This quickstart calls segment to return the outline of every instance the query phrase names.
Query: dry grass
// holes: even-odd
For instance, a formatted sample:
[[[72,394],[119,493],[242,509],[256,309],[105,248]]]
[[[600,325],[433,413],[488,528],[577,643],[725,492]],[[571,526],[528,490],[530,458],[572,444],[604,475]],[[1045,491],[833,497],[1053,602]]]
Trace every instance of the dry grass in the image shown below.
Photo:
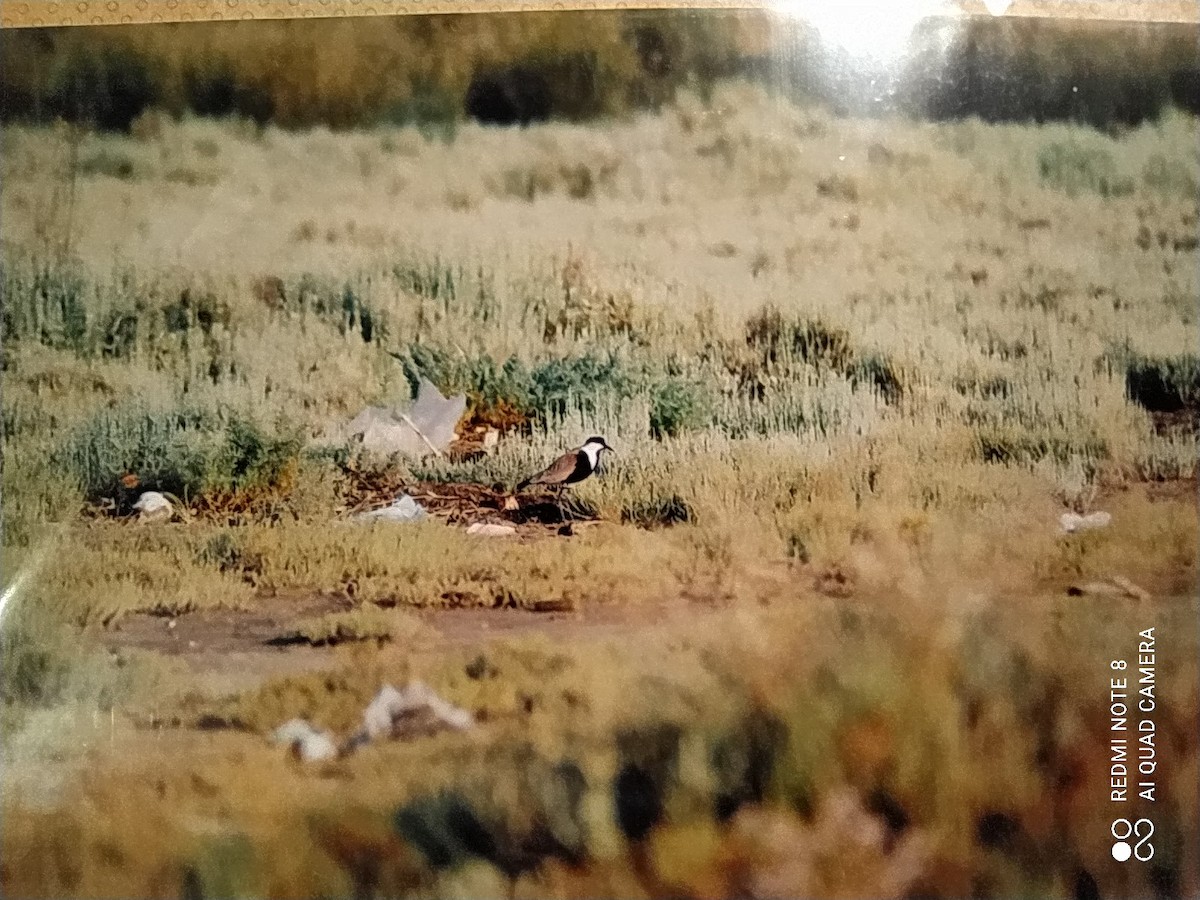
[[[1105,772],[1106,703],[1091,687],[1097,661],[1126,651],[1148,615],[1174,642],[1159,671],[1160,730],[1184,735],[1196,712],[1194,644],[1187,644],[1195,602],[1162,598],[1140,613],[1123,601],[1083,600],[1033,590],[1018,578],[999,591],[992,555],[1030,553],[1012,537],[967,556],[959,544],[932,541],[923,566],[916,552],[858,544],[854,599],[830,600],[791,580],[763,592],[772,606],[741,608],[676,631],[669,641],[654,631],[611,644],[560,646],[538,640],[493,644],[481,666],[474,651],[351,650],[330,673],[279,680],[225,702],[187,701],[191,717],[230,721],[253,733],[131,730],[125,717],[153,708],[154,700],[127,701],[114,725],[81,716],[72,728],[59,723],[64,776],[51,794],[42,780],[9,780],[5,848],[15,894],[163,894],[197,878],[207,891],[289,896],[347,892],[357,878],[385,891],[388,884],[429,885],[438,896],[503,894],[505,880],[490,866],[457,866],[437,877],[391,827],[393,812],[444,787],[459,792],[502,841],[558,807],[537,792],[560,759],[580,765],[587,785],[578,814],[590,861],[581,873],[551,862],[543,875],[521,879],[520,896],[659,895],[671,884],[688,896],[723,896],[749,879],[783,894],[878,894],[897,878],[953,892],[981,877],[1004,893],[1033,884],[1046,894],[1068,896],[1076,865],[1107,881],[1106,847],[1091,832],[1108,813],[1104,795],[1091,787]],[[369,748],[343,762],[299,769],[263,741],[260,734],[297,714],[345,734],[379,684],[420,677],[484,723],[472,733]],[[666,813],[644,852],[629,844],[613,813],[614,779],[636,751],[612,736],[631,726],[647,736],[673,722],[683,727],[677,767],[665,784]],[[712,813],[730,777],[716,748],[745,734],[743,716],[765,709],[789,726],[765,789],[766,808],[750,806],[725,823]],[[1194,835],[1189,800],[1196,783],[1196,746],[1164,744],[1158,827]],[[881,795],[908,819],[900,834],[911,850],[886,850],[870,836],[881,821],[868,811]],[[858,846],[863,862],[855,871],[821,862],[826,840]],[[1168,865],[1182,896],[1196,883],[1194,851],[1185,850]],[[976,838],[988,815],[1016,823],[1011,837]],[[951,559],[979,566],[978,579],[952,578]],[[53,822],[37,811],[65,805],[84,814]],[[1065,849],[1049,861],[1029,848],[1050,841]],[[814,859],[783,853],[779,841],[810,847]]]
[[[353,610],[330,613],[297,621],[294,629],[278,638],[279,643],[306,643],[317,646],[359,641],[371,641],[382,643],[397,639],[420,640],[421,628],[418,622],[402,613],[386,611],[377,606],[364,606]]]
[[[492,865],[433,872],[391,818],[408,801],[433,822],[430,791],[452,786],[504,845],[563,805],[540,794],[560,760],[578,764],[588,785],[570,827],[585,825],[588,865],[520,880],[519,896],[902,893],[906,890],[1069,896],[1080,873],[1115,884],[1104,831],[1105,664],[1150,623],[1162,629],[1163,755],[1163,865],[1128,890],[1196,890],[1195,602],[1198,528],[1194,497],[1195,434],[1146,397],[1193,397],[1196,200],[1169,186],[1200,178],[1194,120],[1175,116],[1115,139],[1073,128],[859,121],[779,104],[745,86],[726,86],[709,105],[690,99],[659,116],[596,127],[549,125],[518,133],[463,126],[449,146],[405,130],[249,134],[216,122],[188,121],[134,138],[82,136],[74,152],[48,129],[7,128],[3,137],[5,570],[29,573],[5,608],[5,820],[4,889],[18,895],[346,895],[355,889],[447,895],[501,894],[506,886]],[[476,539],[437,519],[415,527],[354,526],[334,514],[374,462],[297,449],[332,421],[409,390],[408,364],[471,394],[475,416],[518,425],[483,460],[384,463],[397,482],[508,484],[590,433],[603,433],[621,454],[575,493],[602,521],[568,538]],[[248,607],[297,590],[345,595],[355,610],[288,624],[306,641],[339,641],[334,669],[215,698],[153,661],[86,652],[89,630],[114,628],[129,613]],[[377,747],[325,768],[296,769],[259,734],[298,714],[346,730],[381,683],[418,677],[485,720],[473,733]],[[537,607],[548,602],[585,612],[609,604],[629,610],[630,629],[611,644],[524,642],[435,652],[409,616],[415,607]],[[678,724],[683,735],[658,826],[633,847],[614,817],[614,780],[651,738],[617,739],[623,728]],[[733,819],[713,817],[743,746],[732,738],[755,710],[784,725],[771,776]],[[123,474],[189,485],[190,519],[157,526],[80,513],[105,498],[124,511]],[[1150,602],[1066,597],[1067,585],[1119,574],[1152,592]],[[1109,529],[1065,537],[1054,531],[1064,509],[1111,511]],[[884,795],[905,811],[907,851],[876,842]],[[694,626],[661,633],[652,612],[662,600],[694,604]],[[236,723],[255,732],[144,729],[171,720]],[[860,849],[852,868],[822,860],[848,834]],[[812,845],[808,861],[778,849]]]

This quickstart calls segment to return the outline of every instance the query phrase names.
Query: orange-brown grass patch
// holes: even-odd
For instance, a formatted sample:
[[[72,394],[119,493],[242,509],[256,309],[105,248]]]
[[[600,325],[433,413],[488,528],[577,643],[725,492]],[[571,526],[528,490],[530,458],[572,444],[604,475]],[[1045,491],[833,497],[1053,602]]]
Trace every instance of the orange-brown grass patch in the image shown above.
[[[231,699],[223,712],[254,733],[93,729],[85,767],[47,797],[8,782],[4,833],[6,891],[23,895],[163,894],[199,882],[201,892],[307,896],[344,892],[354,883],[450,893],[465,881],[489,896],[505,889],[504,854],[542,827],[560,838],[578,828],[585,856],[574,866],[560,860],[518,876],[520,896],[573,896],[631,891],[630,896],[723,896],[754,883],[776,895],[901,894],[916,887],[952,893],[969,884],[1053,893],[1085,871],[1104,886],[1118,876],[1108,853],[1107,696],[1108,660],[1135,650],[1138,630],[1155,624],[1163,647],[1158,666],[1159,828],[1180,837],[1156,874],[1137,874],[1139,891],[1166,877],[1185,895],[1197,885],[1194,796],[1197,784],[1195,599],[1092,604],[1060,596],[1000,596],[984,604],[930,582],[919,593],[863,594],[849,605],[801,595],[788,605],[730,611],[671,636],[652,630],[619,643],[557,646],[531,639],[488,647],[481,667],[472,648],[434,654],[349,652],[335,672],[280,680]],[[346,760],[302,766],[264,740],[265,731],[298,714],[342,734],[356,726],[366,703],[382,683],[419,678],[477,717],[471,732],[367,746]],[[495,851],[440,870],[395,824],[402,808],[440,829],[433,797],[443,789],[458,797],[492,839]],[[619,811],[633,765],[658,809],[641,838]],[[556,765],[577,765],[584,785],[577,805],[550,790]],[[860,862],[849,869],[834,851],[841,840]],[[782,854],[784,834],[806,850]]]

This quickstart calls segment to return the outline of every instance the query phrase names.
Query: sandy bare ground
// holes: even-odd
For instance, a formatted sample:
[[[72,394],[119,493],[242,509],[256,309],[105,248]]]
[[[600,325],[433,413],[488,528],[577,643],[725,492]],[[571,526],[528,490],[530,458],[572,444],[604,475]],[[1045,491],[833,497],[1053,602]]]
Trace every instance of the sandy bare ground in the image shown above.
[[[294,637],[294,624],[301,619],[350,608],[344,597],[300,592],[263,598],[251,609],[206,609],[171,617],[142,613],[128,614],[103,633],[101,640],[111,650],[133,649],[158,653],[186,664],[201,685],[215,691],[244,690],[272,678],[320,670],[335,663],[336,647],[316,646]],[[539,612],[524,609],[436,608],[412,611],[424,627],[419,638],[392,641],[393,646],[410,640],[414,652],[428,652],[450,647],[481,646],[491,642],[537,633],[566,642],[616,639],[653,630],[677,628],[713,611],[682,600],[667,603],[590,606],[579,610]]]
[[[218,693],[250,689],[270,679],[326,669],[336,663],[337,646],[314,646],[294,633],[299,621],[356,608],[357,602],[340,593],[296,590],[261,593],[249,608],[203,609],[172,617],[143,612],[126,614],[101,634],[101,641],[112,651],[131,649],[154,652],[185,664],[195,678],[194,686]],[[450,648],[482,646],[495,641],[539,634],[561,643],[631,639],[670,633],[678,635],[718,613],[720,609],[679,596],[657,602],[590,604],[577,609],[556,609],[552,604],[543,610],[473,607],[432,607],[406,611],[423,625],[417,636],[397,636],[388,642],[389,650],[424,654]],[[1195,511],[1198,498],[1195,478],[1133,487],[1156,503],[1183,504]],[[462,511],[486,506],[475,486],[446,491],[445,504],[433,514],[459,526],[469,518]],[[812,593],[840,599],[855,595],[854,585],[844,582],[837,569],[810,574]],[[536,520],[516,522],[516,541],[556,539],[562,526]],[[1072,595],[1108,594],[1138,596],[1139,588],[1123,592],[1120,581],[1085,584],[1063,587]],[[1160,600],[1179,589],[1169,577],[1161,584],[1143,584]],[[1131,487],[1103,491],[1097,502],[1108,505]],[[571,524],[570,529],[582,529],[593,523],[584,521]]]

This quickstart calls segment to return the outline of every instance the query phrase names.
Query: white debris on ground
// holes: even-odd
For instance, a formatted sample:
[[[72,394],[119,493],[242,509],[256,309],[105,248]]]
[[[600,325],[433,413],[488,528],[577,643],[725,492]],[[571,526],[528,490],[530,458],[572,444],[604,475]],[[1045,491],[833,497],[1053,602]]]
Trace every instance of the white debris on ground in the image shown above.
[[[397,523],[413,523],[425,520],[428,515],[426,510],[413,498],[407,494],[401,494],[388,506],[376,509],[360,512],[350,517],[355,521],[381,521]]]
[[[470,525],[467,530],[467,535],[475,535],[487,537],[497,537],[510,536],[516,533],[516,528],[509,525],[490,523],[475,522]]]
[[[421,379],[416,399],[406,410],[400,405],[366,407],[346,425],[333,428],[314,443],[318,445],[339,445],[356,444],[369,451],[388,455],[398,453],[414,458],[444,454],[455,438],[457,425],[466,409],[466,397],[462,393],[447,399],[429,380]]]
[[[1106,527],[1111,523],[1111,514],[1103,511],[1099,511],[1086,515],[1082,515],[1072,512],[1063,513],[1060,517],[1060,528],[1063,533],[1073,533]]]
[[[474,718],[470,712],[444,700],[423,682],[415,681],[400,690],[389,684],[383,686],[364,711],[362,726],[339,747],[330,734],[316,730],[304,719],[293,719],[278,728],[272,735],[272,742],[287,745],[297,758],[307,762],[327,760],[337,756],[346,756],[376,739],[402,740],[435,733],[445,730],[464,731],[474,726]]]
[[[1072,596],[1099,596],[1120,597],[1142,601],[1150,599],[1152,594],[1122,575],[1112,575],[1101,581],[1096,581],[1073,585],[1069,587],[1067,593]]]
[[[338,755],[338,748],[332,736],[315,728],[304,719],[292,719],[279,727],[272,733],[271,742],[284,745],[302,762],[314,762],[332,759]]]
[[[368,706],[364,714],[363,730],[369,739],[384,737],[401,738],[416,733],[441,730],[441,726],[454,730],[465,730],[474,723],[471,713],[444,700],[423,682],[415,681],[399,691],[391,685],[385,685]]]
[[[141,494],[133,507],[139,521],[145,522],[156,521],[166,521],[173,517],[174,511],[172,504],[162,493],[155,491],[148,491]]]

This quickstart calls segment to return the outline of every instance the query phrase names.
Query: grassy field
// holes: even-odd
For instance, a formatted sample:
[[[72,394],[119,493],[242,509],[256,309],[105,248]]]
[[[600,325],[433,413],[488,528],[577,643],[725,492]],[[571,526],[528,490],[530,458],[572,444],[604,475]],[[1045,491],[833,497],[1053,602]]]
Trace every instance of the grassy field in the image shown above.
[[[465,124],[441,138],[409,127],[330,133],[144,115],[128,137],[18,125],[3,130],[3,554],[4,890],[14,895],[417,896],[903,896],[1186,896],[1198,890],[1197,591],[1197,120],[1177,113],[1114,137],[1078,127],[860,120],[787,104],[750,85],[724,84],[707,104],[696,98],[624,122],[495,130]],[[529,527],[512,540],[469,537],[463,513],[410,526],[349,526],[344,513],[365,495],[466,490],[496,495],[588,434],[604,434],[620,455],[575,491],[576,533]],[[1158,633],[1158,856],[1133,871],[1112,861],[1107,781],[1109,660],[1135,655],[1139,630]],[[499,448],[479,459],[380,460],[311,443],[367,404],[406,399],[421,376],[470,398],[464,429],[499,427]],[[478,716],[472,732],[369,747],[338,763],[299,767],[264,735],[295,715],[347,732],[380,685],[414,677]],[[246,620],[264,613],[317,664],[283,672],[291,648],[197,653],[129,641],[137,631]],[[490,609],[492,617],[568,609],[558,630],[446,640],[451,613]],[[187,505],[176,522],[137,526],[126,515],[143,489],[169,490]],[[1107,529],[1060,535],[1060,513],[1111,511]],[[1115,575],[1139,591],[1093,589]]]

